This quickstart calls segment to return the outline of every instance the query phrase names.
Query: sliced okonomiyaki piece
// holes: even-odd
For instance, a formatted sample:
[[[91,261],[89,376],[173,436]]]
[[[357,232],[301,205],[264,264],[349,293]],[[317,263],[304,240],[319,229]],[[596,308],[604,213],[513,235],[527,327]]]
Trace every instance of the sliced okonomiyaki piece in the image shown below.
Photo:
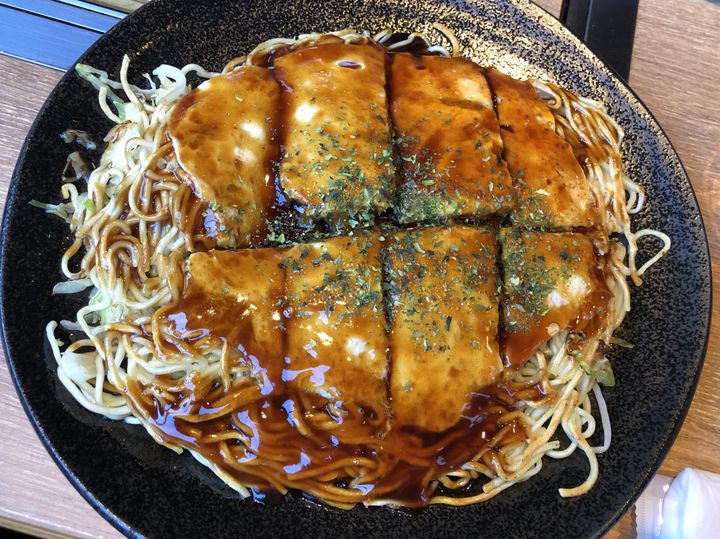
[[[288,346],[284,377],[289,384],[307,393],[318,395],[334,403],[353,403],[384,417],[388,408],[385,384],[388,366],[388,343],[385,328],[385,318],[382,301],[382,264],[380,258],[380,242],[377,234],[361,233],[352,236],[337,237],[320,242],[298,245],[290,249],[284,263],[287,279],[287,340]]]
[[[390,381],[393,419],[397,424],[437,432],[445,430],[457,423],[473,392],[496,381],[503,368],[497,340],[498,326],[498,300],[496,261],[496,243],[492,234],[481,229],[458,226],[449,228],[429,228],[398,232],[389,241],[386,256],[388,298],[392,319],[391,351],[392,357]]]
[[[190,357],[203,357],[218,352],[222,354],[223,371],[232,378],[250,375],[255,378],[262,393],[267,395],[281,389],[284,346],[282,319],[282,301],[285,291],[285,275],[282,267],[283,251],[276,249],[248,249],[237,251],[214,251],[190,254],[187,264],[185,288],[177,304],[158,310],[153,318],[158,356],[183,359]]]
[[[401,161],[402,180],[399,185],[397,215],[400,222],[419,222],[457,216],[470,216],[482,218],[495,214],[507,214],[515,205],[511,177],[502,158],[502,141],[490,90],[481,67],[466,59],[415,55],[401,52],[391,56],[391,109]]]
[[[514,180],[518,201],[516,209],[511,214],[513,223],[526,228],[560,229],[593,228],[601,222],[599,207],[587,178],[570,145],[556,133],[554,115],[529,82],[516,80],[494,69],[488,69],[486,73],[493,92],[504,145],[504,157]]]
[[[595,337],[607,340],[612,294],[608,287],[604,272],[603,239],[599,234],[532,232],[514,228],[501,229],[502,261],[504,273],[503,309],[504,313],[504,358],[507,366],[519,367],[528,360],[537,349],[558,333],[568,331],[580,337],[579,342]]]
[[[267,220],[272,216],[275,199],[275,191],[273,167],[278,153],[276,134],[280,89],[268,69],[252,66],[242,66],[227,74],[210,79],[181,99],[174,109],[168,124],[168,130],[180,168],[186,173],[179,176],[188,182],[197,196],[208,205],[205,216],[205,225],[209,235],[215,237],[219,246],[225,248],[245,247],[263,239],[267,232]]]
[[[389,207],[394,193],[395,181],[391,153],[391,140],[385,88],[385,50],[377,45],[328,44],[302,48],[275,59],[275,75],[284,90],[282,94],[284,112],[283,153],[280,168],[280,183],[287,196],[296,202],[310,219],[323,219],[344,228],[357,221],[368,221]]]

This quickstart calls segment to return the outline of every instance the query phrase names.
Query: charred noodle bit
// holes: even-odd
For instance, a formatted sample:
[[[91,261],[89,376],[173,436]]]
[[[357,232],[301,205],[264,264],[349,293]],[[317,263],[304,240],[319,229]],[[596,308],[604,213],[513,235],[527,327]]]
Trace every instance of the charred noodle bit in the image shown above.
[[[611,336],[631,307],[627,277],[639,284],[645,271],[669,250],[670,238],[656,230],[632,231],[629,216],[642,210],[646,192],[622,172],[620,147],[624,133],[599,104],[538,80],[522,87],[546,123],[535,127],[556,136],[557,147],[573,149],[600,214],[592,235],[502,229],[504,282],[501,302],[504,343],[498,342],[497,247],[490,233],[466,226],[396,231],[394,225],[286,248],[207,252],[215,246],[256,246],[265,233],[266,199],[258,199],[251,211],[223,217],[216,185],[184,168],[167,133],[177,104],[183,100],[190,115],[198,101],[187,78],[211,79],[205,87],[230,87],[238,114],[258,114],[246,100],[240,73],[257,75],[267,82],[271,99],[274,87],[267,69],[276,59],[310,47],[351,45],[396,53],[410,50],[452,59],[460,54],[457,40],[446,27],[433,25],[449,46],[434,45],[424,34],[363,33],[352,30],[268,40],[246,55],[230,60],[221,75],[194,65],[157,67],[143,89],[129,83],[129,58],[123,59],[118,83],[104,72],[81,64],[76,71],[97,89],[101,109],[112,123],[98,167],[91,171],[78,151],[73,154],[63,175],[62,204],[32,203],[65,220],[74,237],[60,264],[68,280],[55,286],[53,294],[91,292],[74,321],[60,321],[63,330],[82,333],[82,338],[65,344],[56,338],[57,322],[47,324],[47,336],[56,359],[59,380],[84,408],[106,417],[142,425],[156,441],[178,452],[186,449],[245,498],[253,488],[300,489],[336,507],[349,508],[356,504],[421,506],[433,503],[464,505],[482,501],[540,472],[544,456],[560,460],[580,449],[587,456],[591,470],[583,484],[559,490],[562,497],[587,493],[598,476],[597,455],[610,447],[610,424],[599,384],[613,385],[612,370],[604,355]],[[280,127],[273,118],[259,128],[259,119],[245,129],[258,143],[229,149],[217,159],[259,159],[255,169],[238,160],[234,169],[240,187],[272,183],[267,167]],[[604,326],[590,331],[584,310],[561,314],[551,306],[582,291],[591,286]],[[544,317],[546,333],[518,360],[507,355],[509,336],[522,333],[531,317]],[[486,118],[492,145],[478,144],[480,158],[496,159],[498,174],[503,175],[502,148],[491,117]],[[662,239],[663,249],[643,264],[637,262],[637,241],[646,235]],[[414,157],[398,151],[380,147],[376,157],[388,172]],[[598,448],[588,443],[596,428],[590,393],[598,404],[604,440]],[[88,151],[96,147],[84,133],[69,130],[63,139]],[[440,415],[432,407],[433,389],[455,392]],[[464,99],[459,105],[487,112],[488,101]],[[567,242],[545,256],[534,233],[549,243]],[[471,395],[461,395],[451,378],[460,376]],[[289,238],[267,230],[275,245],[288,243]],[[331,160],[351,145],[324,150]],[[419,377],[415,361],[435,366]],[[226,241],[211,228],[237,232]],[[388,122],[388,110],[378,111],[378,126]],[[369,196],[377,213],[388,205]],[[511,166],[516,190],[523,174]],[[346,363],[354,369],[328,371],[332,366]],[[485,190],[495,189],[494,179],[485,176]],[[608,235],[622,234],[628,249]],[[470,215],[478,212],[446,211],[444,215]],[[559,428],[570,442],[561,447]],[[472,351],[481,347],[487,363]]]

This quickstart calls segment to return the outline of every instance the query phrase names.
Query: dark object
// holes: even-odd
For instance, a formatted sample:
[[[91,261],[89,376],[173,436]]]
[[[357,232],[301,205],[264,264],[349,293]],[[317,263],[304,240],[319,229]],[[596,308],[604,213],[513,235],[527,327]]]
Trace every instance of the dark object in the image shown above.
[[[4,216],[0,264],[2,320],[7,358],[21,399],[47,450],[83,496],[123,533],[156,537],[245,535],[282,537],[395,536],[425,537],[498,536],[588,537],[602,535],[632,504],[661,463],[677,433],[691,401],[707,345],[711,298],[708,246],[699,210],[685,171],[666,136],[634,94],[556,20],[528,2],[485,0],[452,6],[444,2],[340,0],[320,6],[300,0],[236,2],[229,0],[198,2],[156,0],[113,28],[80,59],[117,76],[124,52],[132,59],[130,79],[136,82],[160,63],[180,65],[195,61],[217,71],[229,59],[272,37],[351,26],[375,30],[390,26],[401,31],[429,27],[429,20],[444,23],[456,32],[466,57],[526,77],[548,77],[580,94],[603,101],[628,134],[624,146],[626,171],[648,190],[648,205],[634,220],[634,228],[657,227],[674,239],[670,254],[648,272],[646,285],[634,290],[633,307],[618,335],[635,344],[635,349],[614,348],[612,358],[618,386],[604,390],[614,430],[610,452],[600,456],[600,476],[594,489],[581,498],[561,499],[556,489],[581,483],[587,473],[587,462],[579,451],[564,461],[545,460],[541,473],[484,504],[463,508],[435,506],[411,513],[383,508],[358,509],[348,512],[325,507],[294,493],[285,498],[269,496],[265,505],[242,500],[187,454],[179,456],[155,444],[140,427],[107,421],[82,409],[56,380],[54,361],[43,335],[46,321],[73,317],[80,302],[50,294],[59,277],[58,264],[68,240],[65,224],[28,204],[29,200],[58,201],[61,173],[70,149],[57,136],[67,128],[85,129],[98,141],[111,126],[98,110],[96,92],[72,71],[65,75],[47,101],[30,132],[15,171]],[[642,256],[659,247],[647,239]]]
[[[639,0],[563,0],[560,16],[560,21],[613,69],[623,80],[627,81],[629,76]]]

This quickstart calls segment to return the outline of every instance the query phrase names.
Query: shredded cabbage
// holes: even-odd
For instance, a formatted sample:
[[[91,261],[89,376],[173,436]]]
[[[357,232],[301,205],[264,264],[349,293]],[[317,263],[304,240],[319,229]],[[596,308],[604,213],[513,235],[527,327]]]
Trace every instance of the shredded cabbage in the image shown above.
[[[73,280],[57,283],[53,288],[52,295],[68,294],[74,294],[83,291],[93,285],[91,279],[85,278],[86,279]]]
[[[152,72],[160,80],[160,86],[157,90],[158,101],[168,101],[176,99],[185,94],[187,90],[187,80],[185,74],[178,68],[166,64],[162,64]]]
[[[60,134],[61,139],[66,143],[71,143],[76,142],[84,148],[88,150],[93,151],[97,149],[97,145],[88,134],[87,132],[74,129],[69,129]]]
[[[114,92],[112,87],[109,80],[107,72],[97,69],[85,64],[77,64],[75,69],[79,76],[90,83],[98,91],[102,88],[107,89],[107,96],[116,110],[118,116],[121,120],[125,120],[124,103]]]
[[[68,203],[54,204],[44,203],[33,199],[28,203],[32,206],[44,209],[46,213],[50,214],[55,215],[67,221],[72,214],[74,210],[73,205]]]

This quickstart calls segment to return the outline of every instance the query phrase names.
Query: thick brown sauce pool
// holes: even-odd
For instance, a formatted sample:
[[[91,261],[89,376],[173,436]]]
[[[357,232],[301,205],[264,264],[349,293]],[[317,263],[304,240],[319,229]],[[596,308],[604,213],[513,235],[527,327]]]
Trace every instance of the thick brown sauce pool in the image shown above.
[[[460,468],[488,444],[492,444],[492,452],[502,459],[502,445],[525,440],[527,435],[524,425],[515,419],[503,425],[500,419],[508,410],[514,395],[507,386],[497,385],[475,395],[464,411],[462,419],[452,428],[442,433],[419,432],[412,429],[392,429],[390,418],[379,423],[361,414],[357,417],[338,421],[334,430],[312,429],[310,437],[301,434],[295,423],[304,411],[300,396],[289,392],[239,405],[231,414],[201,422],[183,420],[182,416],[214,413],[215,405],[212,397],[221,393],[223,388],[210,386],[209,394],[194,394],[189,383],[188,393],[179,394],[177,402],[162,404],[158,399],[141,396],[143,389],[134,382],[128,386],[134,405],[141,407],[148,421],[166,442],[196,451],[241,483],[265,490],[281,485],[291,488],[299,488],[320,497],[325,497],[317,479],[339,468],[338,462],[350,467],[353,459],[370,459],[377,466],[369,481],[354,485],[347,501],[353,503],[365,500],[392,500],[408,507],[420,507],[428,504],[435,489],[431,481],[444,474]],[[350,479],[341,471],[329,481],[332,486],[348,488]],[[241,434],[239,440],[223,445],[213,438],[228,433]],[[525,389],[523,396],[543,397],[540,388],[534,386]],[[502,429],[502,442],[497,444],[494,439]],[[344,439],[361,439],[362,443],[343,442]],[[345,501],[337,495],[329,499]]]

